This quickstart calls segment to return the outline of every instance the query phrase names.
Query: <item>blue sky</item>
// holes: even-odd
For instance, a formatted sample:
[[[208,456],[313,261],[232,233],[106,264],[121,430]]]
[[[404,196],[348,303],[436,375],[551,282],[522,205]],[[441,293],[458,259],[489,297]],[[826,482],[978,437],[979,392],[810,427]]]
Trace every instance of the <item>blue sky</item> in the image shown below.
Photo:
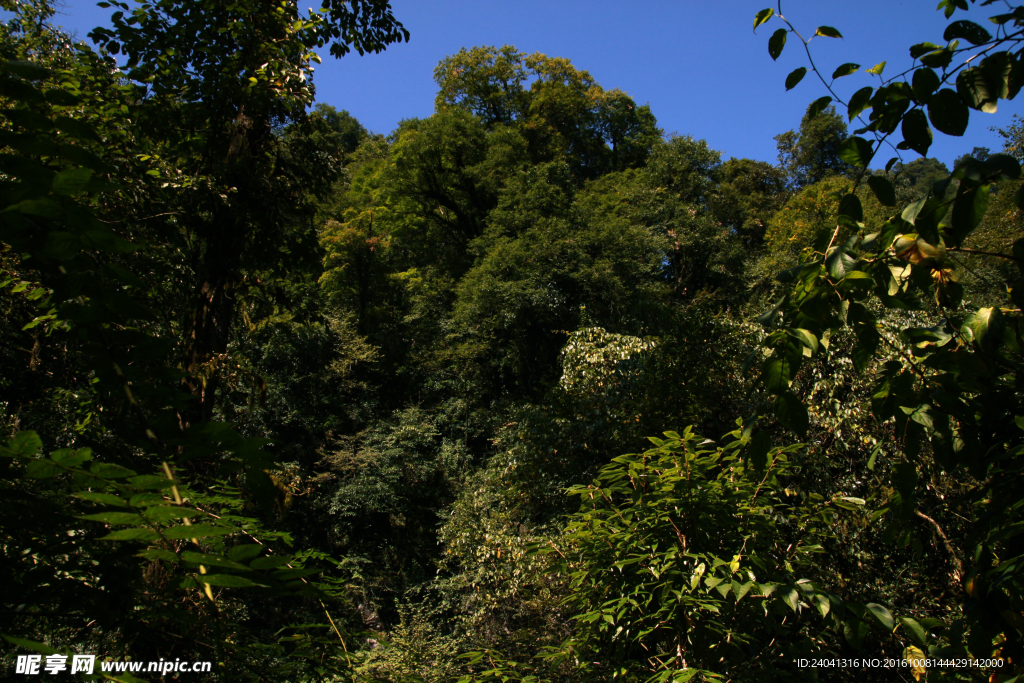
[[[753,16],[770,0],[720,0],[713,2],[678,0],[393,0],[394,13],[411,33],[411,42],[392,46],[381,55],[349,55],[338,61],[326,56],[316,72],[317,101],[348,110],[373,132],[389,133],[401,119],[431,115],[436,88],[431,74],[438,61],[464,47],[511,44],[523,51],[569,58],[577,68],[588,70],[602,87],[624,89],[640,104],[649,103],[663,130],[705,139],[711,147],[731,156],[776,161],[774,135],[796,127],[809,102],[828,93],[811,75],[787,94],[783,80],[790,71],[806,64],[806,53],[792,36],[777,63],[767,53],[768,37],[782,24],[774,20],[752,33]],[[822,23],[840,29],[844,39],[814,38],[811,43],[813,57],[827,75],[844,62],[857,62],[865,69],[887,60],[886,74],[909,67],[908,46],[925,40],[941,44],[946,21],[933,0],[861,0],[856,3],[821,0],[784,0],[781,11],[808,37]],[[1012,113],[1022,113],[1023,96],[1015,102],[1001,102],[995,115],[972,112],[968,133],[960,139],[937,134],[930,154],[947,163],[976,146],[1001,148],[999,137],[988,129],[1009,126]],[[92,27],[106,23],[110,11],[97,8],[92,0],[66,0],[56,21],[84,38]],[[862,72],[836,81],[842,96],[879,80]],[[985,25],[994,8],[973,7],[966,17]]]

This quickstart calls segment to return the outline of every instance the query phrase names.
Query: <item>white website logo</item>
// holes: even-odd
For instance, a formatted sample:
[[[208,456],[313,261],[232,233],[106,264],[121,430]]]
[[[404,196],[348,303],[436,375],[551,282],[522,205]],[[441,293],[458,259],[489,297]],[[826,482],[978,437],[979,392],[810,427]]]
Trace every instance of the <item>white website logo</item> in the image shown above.
[[[69,671],[68,657],[64,655],[48,655],[44,661],[42,655],[18,655],[16,662],[16,673],[20,674],[37,675],[43,672],[52,675]],[[95,666],[96,655],[72,655],[70,665],[70,674],[79,673],[92,674]]]

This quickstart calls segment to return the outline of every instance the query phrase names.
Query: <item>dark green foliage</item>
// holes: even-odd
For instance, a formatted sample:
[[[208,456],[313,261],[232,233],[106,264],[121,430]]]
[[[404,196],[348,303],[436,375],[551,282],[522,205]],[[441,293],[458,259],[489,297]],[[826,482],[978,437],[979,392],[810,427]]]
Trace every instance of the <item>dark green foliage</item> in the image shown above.
[[[19,431],[4,449],[2,503],[4,508],[3,579],[13,589],[5,593],[3,633],[40,652],[81,650],[151,661],[164,657],[214,661],[217,679],[257,679],[263,676],[306,677],[350,670],[342,634],[349,613],[343,583],[348,572],[316,549],[293,552],[288,532],[266,529],[252,513],[266,512],[277,482],[266,471],[275,465],[265,439],[245,437],[228,424],[195,419],[197,398],[215,407],[211,396],[193,396],[183,389],[199,387],[214,395],[214,379],[230,379],[230,363],[223,353],[189,375],[178,362],[183,302],[176,282],[191,265],[165,246],[176,237],[139,219],[142,209],[188,205],[191,182],[165,163],[190,156],[173,130],[177,102],[163,102],[171,128],[155,128],[136,87],[126,84],[110,63],[81,47],[71,67],[54,72],[36,63],[4,61],[0,84],[10,105],[4,112],[4,160],[2,192],[5,287],[28,305],[12,307],[24,324],[60,352],[50,355],[39,341],[29,357],[29,381],[36,361],[58,370],[59,390],[45,382],[6,406],[5,424],[46,428],[46,444],[35,432]],[[273,214],[284,223],[302,212],[302,196],[294,194],[295,205]],[[55,391],[69,397],[49,409],[42,402]],[[330,602],[339,622],[313,625],[325,616],[332,621],[325,602]],[[18,337],[8,316],[3,345]],[[283,171],[278,190],[296,178]],[[150,243],[146,257],[131,239]],[[323,565],[333,566],[334,576],[323,578]],[[130,144],[133,162],[120,163]],[[162,192],[152,176],[165,180]]]
[[[548,57],[539,53],[528,55],[506,45],[502,48],[478,47],[444,58],[433,73],[440,90],[435,101],[438,112],[454,108],[473,113],[488,127],[516,125],[528,141],[531,158],[534,163],[556,160],[566,162],[576,176],[592,178],[610,171],[618,171],[643,165],[661,135],[648,105],[638,106],[621,90],[606,91],[585,71],[579,71],[565,59]]]
[[[11,3],[16,17],[0,31],[0,114],[0,423],[12,436],[0,449],[0,579],[5,586],[0,633],[22,652],[96,652],[117,658],[212,660],[211,680],[637,682],[815,680],[826,674],[793,660],[858,656],[907,663],[901,675],[922,680],[916,657],[975,656],[977,668],[926,672],[938,680],[1020,674],[1021,347],[1021,125],[1003,131],[1007,155],[977,148],[949,170],[928,158],[877,163],[883,143],[925,155],[936,131],[954,134],[1019,90],[1018,35],[957,20],[942,45],[914,45],[914,69],[884,81],[884,66],[838,65],[831,79],[877,78],[845,100],[837,89],[811,103],[799,129],[779,136],[780,166],[722,155],[691,136],[662,137],[651,112],[564,59],[488,47],[463,50],[437,65],[437,112],[374,136],[345,111],[311,103],[313,49],[376,51],[407,36],[385,1],[331,2],[309,17],[288,4],[144,2],[93,34],[124,66],[51,30],[46,2]],[[784,21],[768,43],[772,58],[803,34],[769,8],[754,22]],[[848,667],[827,672],[836,681],[891,681],[893,669]],[[808,87],[813,63],[789,74],[785,88]],[[841,38],[837,28],[819,26],[813,39]],[[1013,13],[994,17],[996,26],[1024,23]],[[946,1],[947,17],[967,3]],[[859,128],[848,137],[843,111]]]
[[[846,124],[833,106],[829,107],[812,117],[810,111],[803,117],[798,131],[788,131],[775,137],[777,143],[779,164],[788,174],[790,187],[798,189],[818,182],[831,175],[848,173],[853,162],[843,157],[840,146],[847,134]]]
[[[319,148],[323,151],[339,150],[346,155],[352,155],[355,151],[371,134],[348,112],[344,110],[339,111],[329,105],[321,103],[315,106],[309,117],[323,131],[319,136],[315,136],[307,134],[303,136],[303,140],[310,144]]]
[[[709,200],[709,207],[715,220],[739,234],[746,250],[755,250],[763,246],[765,233],[771,216],[782,207],[789,195],[786,189],[787,180],[784,170],[767,163],[748,159],[728,159],[718,172],[719,183],[718,190]]]
[[[877,421],[892,422],[899,459],[883,479],[876,518],[888,520],[884,537],[920,544],[905,523],[916,518],[927,521],[941,538],[951,567],[951,583],[964,606],[961,614],[951,614],[934,642],[917,637],[917,652],[966,654],[983,659],[997,653],[1016,663],[1022,637],[1019,560],[1021,548],[1016,539],[1021,507],[1020,352],[1020,309],[1002,305],[978,306],[965,301],[961,272],[979,277],[955,252],[1017,261],[1019,230],[1001,252],[964,248],[982,229],[994,187],[1019,181],[1021,171],[1017,159],[980,149],[959,159],[952,174],[937,179],[927,193],[890,218],[868,226],[869,235],[836,240],[805,250],[798,266],[785,273],[786,294],[765,322],[771,354],[761,373],[766,390],[785,396],[806,358],[822,353],[817,342],[847,329],[856,341],[846,354],[858,372],[877,366],[870,410]],[[912,88],[898,77],[884,82],[872,99],[871,124],[857,133],[873,133],[879,141],[902,123],[904,142],[898,146],[922,152],[919,125],[906,122],[923,119],[917,105],[927,107],[928,119],[939,132],[960,136],[968,125],[970,108],[993,112],[997,100],[1014,97],[1016,58],[1007,48],[1016,49],[1019,35],[1004,35],[986,47],[981,64],[964,68],[972,59],[951,66],[958,44],[914,46],[910,52],[925,65],[914,73]],[[968,21],[950,23],[945,38],[963,38],[975,46],[992,36]],[[867,166],[877,148],[867,139],[853,138],[843,144]],[[957,73],[958,91],[938,88],[929,67],[942,69],[946,78]],[[801,432],[791,421],[792,411],[804,409],[795,395],[792,408],[776,407],[775,414],[786,427]],[[1015,307],[1020,273],[1007,270],[1007,291]],[[958,494],[933,497],[927,492],[950,488],[949,476]],[[853,647],[863,647],[855,628],[844,633]],[[947,18],[967,3],[944,2]],[[877,449],[868,461],[869,470],[878,466]],[[935,171],[922,161],[916,170],[926,174]],[[972,500],[970,512],[960,505]]]
[[[943,163],[935,159],[921,157],[906,164],[898,164],[893,167],[894,171],[907,181],[910,190],[918,197],[930,191],[935,183],[949,175],[949,170]]]

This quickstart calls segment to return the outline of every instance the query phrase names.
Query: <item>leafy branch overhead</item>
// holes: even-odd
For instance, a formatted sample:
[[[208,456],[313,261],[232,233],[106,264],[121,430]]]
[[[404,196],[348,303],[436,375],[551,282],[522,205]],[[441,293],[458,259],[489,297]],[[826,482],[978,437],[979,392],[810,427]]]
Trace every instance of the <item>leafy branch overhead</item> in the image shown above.
[[[917,470],[933,467],[945,472],[969,474],[977,482],[970,494],[977,506],[969,531],[975,560],[956,575],[966,586],[964,617],[948,626],[950,647],[985,658],[995,640],[1019,641],[1022,624],[1010,615],[1020,611],[1023,583],[1020,546],[1009,540],[1021,523],[1020,484],[1024,451],[1019,390],[1024,306],[1024,238],[1017,233],[1003,253],[968,248],[986,218],[991,196],[1021,179],[1020,161],[1006,153],[961,159],[952,173],[933,183],[926,194],[877,224],[866,221],[857,187],[863,180],[882,206],[897,205],[892,169],[902,167],[900,152],[928,153],[935,132],[960,137],[968,127],[971,111],[994,113],[1000,100],[1013,100],[1024,83],[1021,44],[1024,40],[1024,7],[1011,8],[1011,12],[991,16],[992,32],[967,19],[950,22],[943,35],[944,44],[920,43],[909,48],[914,66],[844,99],[837,94],[835,80],[855,73],[860,65],[844,63],[829,77],[815,65],[808,45],[789,20],[771,9],[757,13],[755,28],[775,17],[786,25],[769,40],[769,55],[777,59],[789,32],[803,41],[811,69],[830,94],[812,104],[810,117],[832,103],[847,107],[848,118],[865,124],[842,143],[839,155],[859,172],[838,203],[837,221],[815,246],[804,249],[800,264],[779,274],[784,295],[761,320],[767,333],[763,346],[751,354],[751,362],[762,357],[760,384],[776,397],[774,414],[782,424],[802,436],[808,429],[808,410],[796,387],[807,380],[801,370],[814,358],[828,353],[828,341],[848,330],[855,340],[849,357],[857,371],[874,375],[872,409],[876,419],[893,423],[901,459],[890,484],[894,493],[877,514],[906,519],[918,514]],[[1010,260],[1014,271],[1007,288],[1011,306],[977,307],[965,301],[960,252]],[[890,329],[882,323],[887,311],[924,311],[932,306],[939,316],[937,324]],[[885,173],[868,170],[886,147],[897,153],[885,163]],[[947,18],[969,7],[961,0],[940,2]],[[804,75],[803,67],[786,79],[787,90]],[[1024,194],[1013,195],[1017,210],[1024,206]],[[1002,616],[985,610],[1012,605]],[[882,77],[884,62],[867,72]],[[832,36],[831,29],[814,34]]]

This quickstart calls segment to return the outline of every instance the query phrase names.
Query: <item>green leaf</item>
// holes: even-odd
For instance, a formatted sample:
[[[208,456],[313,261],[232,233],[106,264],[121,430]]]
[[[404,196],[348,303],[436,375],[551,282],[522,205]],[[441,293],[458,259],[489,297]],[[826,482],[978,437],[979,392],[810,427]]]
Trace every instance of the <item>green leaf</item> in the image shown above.
[[[996,348],[1000,342],[1005,328],[1005,322],[1002,312],[999,308],[982,308],[971,315],[965,320],[965,324],[972,330],[975,342],[982,348],[989,350]]]
[[[43,80],[50,77],[51,71],[35,62],[27,61],[5,60],[0,63],[0,69],[14,74],[15,75],[28,80]]]
[[[905,141],[910,148],[919,154],[925,156],[933,141],[933,135],[924,112],[920,109],[913,109],[905,114],[901,124],[901,130]],[[894,204],[886,204],[892,207]]]
[[[1002,25],[1014,20],[1024,20],[1024,10],[1019,6],[1011,13],[1007,13],[996,15],[989,17],[989,21],[998,25]],[[989,4],[989,1],[982,4],[985,5]]]
[[[290,560],[288,558],[271,556],[258,558],[250,562],[250,567],[255,570],[275,569],[288,564]]]
[[[105,512],[81,516],[77,517],[80,519],[111,525],[141,524],[144,520],[140,515],[133,513],[113,511]]]
[[[985,216],[989,202],[991,185],[987,183],[965,190],[966,182],[962,181],[951,212],[951,229],[948,234],[951,238],[949,246],[958,247],[980,224]]]
[[[280,569],[272,573],[272,577],[281,581],[320,574],[324,570],[314,567],[306,567],[304,568],[292,568]]]
[[[749,593],[754,584],[753,580],[745,583],[739,583],[734,579],[732,582],[733,593],[737,602],[738,602]]]
[[[1021,167],[1019,162],[1013,157],[1007,154],[995,154],[988,157],[983,164],[985,177],[990,180],[997,182],[1001,182],[1015,180],[1019,179],[1021,175]]]
[[[87,187],[92,177],[92,171],[86,168],[68,168],[58,173],[54,178],[52,185],[53,192],[57,194],[69,195],[84,191]]]
[[[809,416],[806,408],[796,395],[788,391],[777,397],[775,404],[776,416],[781,424],[797,434],[802,438],[806,435],[809,424]]]
[[[858,618],[850,618],[845,621],[844,626],[844,635],[849,644],[858,650],[862,649],[864,637],[867,635],[869,628],[866,622]]]
[[[807,74],[807,67],[802,67],[798,69],[794,69],[789,75],[785,77],[785,90],[792,90],[797,87],[797,84],[801,82]]]
[[[135,488],[145,490],[162,490],[167,489],[173,486],[173,482],[164,476],[154,475],[139,475],[129,479],[129,483]]]
[[[928,646],[926,629],[915,619],[908,617],[900,617],[898,620],[911,640],[922,649],[926,649]]]
[[[787,354],[777,349],[771,356],[765,359],[762,365],[762,380],[768,390],[775,394],[779,394],[787,390],[791,386],[794,372],[793,364]]]
[[[838,30],[833,27],[827,26],[819,26],[816,31],[814,35],[819,36],[835,38],[842,38],[841,34]]]
[[[45,218],[58,219],[61,217],[61,209],[58,203],[49,199],[30,199],[19,202],[6,210],[9,211],[15,211],[32,216],[40,216]]]
[[[956,80],[957,92],[968,107],[987,113],[993,113],[997,111],[998,100],[1002,92],[1003,96],[1008,91],[1006,80],[990,81],[989,77],[983,69],[976,67],[972,67],[959,72]]]
[[[856,222],[860,222],[864,220],[863,208],[860,199],[856,194],[851,193],[843,196],[840,201],[839,210],[839,215],[848,217]]]
[[[187,563],[198,565],[215,566],[237,569],[246,571],[250,568],[245,565],[231,560],[223,556],[205,553],[201,553],[189,551],[183,551],[181,554],[181,560]]]
[[[0,633],[0,637],[17,646],[47,655],[55,655],[60,653],[58,651],[43,643],[15,637]]]
[[[772,308],[758,316],[757,321],[766,328],[770,328],[778,317],[785,299],[780,299]]]
[[[868,470],[874,471],[877,458],[879,453],[881,449],[881,444],[877,444],[872,451],[869,458],[867,465]],[[879,394],[879,398],[884,398],[885,396]]]
[[[885,66],[886,66],[886,62],[884,61],[867,70],[866,73],[868,73],[881,76]]]
[[[807,114],[808,120],[812,120],[819,114],[832,102],[832,98],[829,96],[824,96],[814,101],[809,108]]]
[[[868,177],[867,181],[870,188],[875,196],[882,205],[887,206],[896,206],[896,197],[894,188],[892,184],[886,177],[878,175],[873,175]]]
[[[140,507],[161,506],[167,504],[168,501],[161,494],[155,493],[139,493],[132,496],[128,502],[131,507]]]
[[[26,476],[36,479],[45,479],[54,477],[61,472],[60,466],[48,459],[33,459],[26,467],[25,472]]]
[[[747,446],[747,457],[750,464],[756,472],[764,472],[768,462],[768,454],[772,447],[770,435],[764,430],[760,430],[752,436],[750,441]]]
[[[264,550],[264,546],[257,544],[243,544],[232,547],[228,552],[228,559],[238,562],[243,562],[255,557]]]
[[[67,91],[54,89],[44,93],[45,99],[48,103],[63,107],[76,106],[82,104],[82,98]]]
[[[153,561],[157,560],[177,564],[180,562],[180,558],[174,553],[165,549],[155,548],[151,548],[136,553],[136,557],[139,557]]]
[[[13,436],[8,442],[6,448],[15,453],[24,457],[30,457],[35,455],[42,450],[42,441],[36,432],[32,431],[22,431]]]
[[[922,64],[928,67],[945,70],[951,63],[956,47],[956,42],[949,46],[921,56],[920,60]]]
[[[901,215],[902,220],[912,225],[916,222],[918,216],[930,198],[926,195],[907,205]]]
[[[788,91],[794,88],[804,77],[807,71],[806,67],[799,67],[790,73],[787,77],[785,82],[786,90]]]
[[[942,49],[942,46],[927,42],[922,43],[911,46],[910,50],[910,54],[913,59],[918,59],[924,55],[934,51]]]
[[[91,449],[84,448],[82,449],[61,449],[50,454],[51,460],[58,463],[65,468],[74,468],[93,458]]]
[[[922,104],[926,104],[934,92],[941,86],[941,82],[935,71],[927,67],[922,67],[915,70],[912,80],[912,90],[917,101]]]
[[[876,603],[869,603],[866,605],[867,611],[887,633],[891,633],[894,629],[894,619],[891,613],[884,607]]]
[[[113,541],[141,541],[149,543],[153,543],[160,540],[160,536],[156,531],[146,528],[130,528],[116,531],[99,538],[98,540]]]
[[[832,75],[832,80],[856,73],[855,72],[860,68],[861,64],[849,63],[844,63],[835,70]]]
[[[964,39],[974,45],[980,45],[989,42],[992,38],[990,33],[982,27],[970,21],[964,20],[958,20],[949,24],[944,32],[943,37],[947,42],[958,38]]]
[[[857,116],[870,106],[870,104],[874,90],[871,86],[858,89],[850,98],[848,106],[848,120],[852,121]]]
[[[94,463],[90,468],[90,472],[97,477],[104,479],[114,479],[131,477],[136,475],[136,472],[120,466],[108,463]]]
[[[823,618],[827,616],[831,608],[831,602],[827,596],[820,593],[815,593],[813,597],[817,610]]]
[[[263,585],[244,577],[230,574],[197,574],[196,577],[200,582],[214,586],[234,588],[255,587],[263,587]]]
[[[208,524],[196,524],[191,526],[185,525],[177,526],[166,529],[163,533],[169,539],[182,540],[196,538],[204,538],[228,535],[235,532],[235,529],[221,527]]]
[[[915,495],[919,479],[918,473],[915,464],[908,462],[902,462],[895,465],[893,469],[893,483],[904,499],[912,499]],[[919,409],[914,409],[915,413],[920,412]]]
[[[117,496],[111,494],[95,492],[79,492],[71,495],[77,498],[88,501],[105,505],[127,506],[127,502]]]
[[[945,134],[953,136],[962,136],[967,128],[969,117],[969,109],[956,92],[948,87],[935,93],[928,105],[928,113],[929,119],[934,127]]]
[[[856,267],[858,259],[848,251],[847,245],[840,245],[831,249],[825,260],[826,268],[830,278],[836,281],[842,280],[847,276],[848,272],[853,271]]]
[[[817,352],[819,344],[817,337],[813,333],[808,330],[800,328],[790,328],[786,330],[790,335],[796,338],[808,349],[813,353]]]
[[[771,8],[767,8],[760,11],[756,14],[753,28],[754,32],[761,25],[768,21],[774,14],[774,10]]]
[[[853,136],[843,141],[840,146],[838,152],[841,159],[851,165],[862,168],[866,168],[869,164],[873,156],[874,152],[872,145],[868,140],[857,136]]]
[[[177,519],[202,517],[206,514],[198,510],[182,507],[171,503],[165,504],[146,506],[144,512],[145,518],[154,523],[162,525]]]
[[[799,593],[795,588],[788,586],[783,586],[779,592],[779,596],[787,606],[788,605],[793,612],[797,612],[799,607]]]
[[[785,45],[787,38],[787,29],[779,29],[774,32],[769,41],[769,53],[773,60],[777,60],[781,53]]]

